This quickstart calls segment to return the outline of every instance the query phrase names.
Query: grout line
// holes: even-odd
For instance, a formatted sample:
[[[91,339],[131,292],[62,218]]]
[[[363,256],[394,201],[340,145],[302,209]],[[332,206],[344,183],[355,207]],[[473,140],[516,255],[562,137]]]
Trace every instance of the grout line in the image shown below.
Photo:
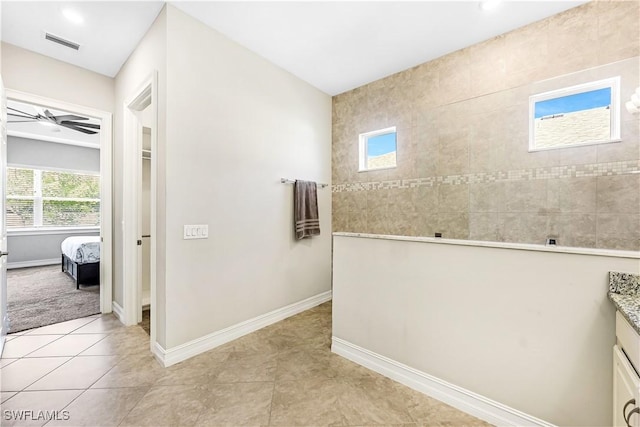
[[[127,413],[123,416],[121,421],[118,424],[118,426],[122,425],[127,417],[129,416],[138,405],[151,390],[153,386],[149,386],[146,391],[146,392],[142,394],[140,398],[138,400]]]
[[[63,411],[68,407],[74,402],[88,390],[86,389],[85,389],[80,393],[66,405],[62,408],[61,407],[60,411]],[[43,427],[50,424],[49,423],[53,420],[48,420],[43,426]],[[57,391],[56,389],[55,391]]]
[[[80,355],[75,355],[77,356],[58,356],[46,357],[48,358],[54,358],[58,357],[63,358],[68,358],[68,360],[57,367],[39,377],[31,383],[30,383],[24,387],[19,391],[17,392],[20,393],[26,391],[26,389],[42,379],[46,376],[57,370],[63,366],[79,356]],[[25,359],[40,359],[38,358],[29,358],[25,356],[18,358],[18,360]],[[105,338],[104,338],[102,339],[106,339],[106,337],[110,335],[111,334],[106,334]],[[56,341],[58,340],[55,340],[50,343],[46,344],[47,345]],[[59,339],[67,335],[62,335]],[[87,356],[90,357],[96,357],[94,356]],[[37,349],[33,351],[37,351],[39,349]],[[17,361],[15,361],[11,363],[15,363]],[[91,323],[90,321],[86,324]],[[111,369],[107,371],[108,373]],[[98,379],[102,378],[102,376]],[[102,341],[101,339],[99,342]],[[86,351],[86,348],[85,350],[82,351]],[[30,354],[34,352],[29,353]]]
[[[54,371],[68,363],[74,358],[69,356],[68,360],[57,367],[39,377],[31,383],[28,384],[19,391],[17,392],[20,393],[28,391],[26,389],[42,379]],[[35,391],[45,391],[43,390],[32,390]],[[19,359],[23,359],[25,358],[21,358]],[[35,359],[37,358],[32,358]]]
[[[267,425],[271,425],[272,412],[273,406],[273,402],[275,395],[275,390],[276,382],[274,378],[272,390],[272,395],[269,408],[269,417]],[[277,371],[277,364],[276,366],[276,373]]]
[[[67,335],[71,335],[72,334],[79,329],[83,328],[93,323],[99,319],[101,318],[99,317],[97,317],[92,320],[67,333]],[[73,319],[76,320],[78,319]]]
[[[28,358],[29,355],[63,338],[66,335],[58,334],[52,334],[50,335],[58,336],[58,338],[43,345],[19,357],[22,359],[23,358]],[[60,356],[63,357],[70,357],[68,356]],[[48,335],[41,335],[44,336],[50,336]],[[51,356],[54,357],[56,356]]]
[[[99,382],[99,381],[114,369],[115,369],[118,364],[119,364],[121,360],[119,356],[105,356],[108,357],[118,357],[117,362],[108,370],[101,376],[88,386],[85,390],[88,390],[92,388],[92,386]],[[97,357],[95,356],[87,356],[90,357]],[[99,357],[106,357],[104,356],[96,356]]]
[[[89,350],[100,343],[105,340],[112,335],[110,334],[105,334],[105,336],[100,340],[88,347],[83,350],[78,354],[76,356],[100,356],[98,355],[84,355],[81,353],[83,353]],[[78,335],[82,335],[80,334],[75,334]],[[105,355],[108,356],[112,356],[110,355]],[[119,355],[114,355],[117,356]]]

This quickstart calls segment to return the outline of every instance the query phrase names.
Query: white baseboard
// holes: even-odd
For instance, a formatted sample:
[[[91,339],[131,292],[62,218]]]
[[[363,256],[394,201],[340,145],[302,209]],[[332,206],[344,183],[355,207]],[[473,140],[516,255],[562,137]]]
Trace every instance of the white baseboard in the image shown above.
[[[331,290],[309,298],[237,324],[186,343],[166,350],[155,342],[152,350],[157,359],[166,367],[170,366],[219,346],[233,340],[272,324],[331,300],[332,296]]]
[[[332,337],[332,352],[427,395],[443,402],[460,410],[497,426],[519,426],[554,427],[554,425],[485,397],[470,391],[368,350],[336,337]]]
[[[124,319],[124,311],[122,307],[116,301],[112,301],[112,311],[115,316],[124,324],[125,324]]]
[[[7,269],[11,269],[24,268],[42,266],[61,264],[61,258],[59,257],[57,258],[40,260],[24,261],[7,263]]]

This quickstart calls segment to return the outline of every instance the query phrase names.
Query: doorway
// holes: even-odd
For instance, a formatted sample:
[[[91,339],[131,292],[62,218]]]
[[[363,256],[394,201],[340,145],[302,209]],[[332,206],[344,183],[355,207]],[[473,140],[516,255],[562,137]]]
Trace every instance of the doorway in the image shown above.
[[[121,320],[128,325],[140,324],[150,335],[150,344],[152,351],[155,342],[156,296],[156,256],[157,156],[157,72],[153,72],[131,95],[124,104],[124,182],[130,184],[124,186],[123,223],[123,315]]]
[[[6,95],[12,118],[17,122],[13,128],[8,122],[8,137],[13,139],[9,144],[16,143],[5,179],[10,178],[17,186],[4,202],[8,206],[3,211],[6,215],[10,229],[9,253],[9,267],[16,267],[16,272],[39,275],[56,274],[56,279],[67,279],[70,283],[60,283],[63,290],[68,291],[80,301],[83,293],[93,292],[98,295],[94,312],[109,313],[112,309],[112,220],[111,157],[112,119],[110,113],[34,95],[7,89]],[[87,260],[73,262],[76,267],[91,258],[100,261],[74,271],[67,263],[68,274],[64,275],[64,257],[60,250],[60,239],[95,235],[92,251],[87,247]],[[41,310],[54,309],[42,325],[23,324],[21,329],[41,326],[93,314],[70,310],[66,318],[55,310],[57,293],[53,292],[51,301],[43,300]],[[24,187],[25,194],[20,194],[20,186],[23,182],[30,185]],[[9,278],[21,276],[12,269]],[[82,161],[74,163],[74,156],[83,157]],[[9,332],[18,332],[15,326],[11,325]],[[11,304],[11,293],[7,298]]]
[[[151,166],[152,152],[151,145],[152,129],[143,125],[142,151],[141,156],[140,205],[141,249],[140,280],[138,285],[139,291],[140,308],[141,312],[139,319],[140,326],[150,335],[151,290]],[[151,109],[150,105],[147,110]]]

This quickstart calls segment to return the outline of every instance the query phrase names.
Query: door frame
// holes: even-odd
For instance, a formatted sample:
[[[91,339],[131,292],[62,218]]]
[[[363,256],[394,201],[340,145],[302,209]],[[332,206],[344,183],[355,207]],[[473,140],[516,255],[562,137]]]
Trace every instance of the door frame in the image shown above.
[[[42,107],[66,111],[101,120],[100,139],[100,213],[101,217],[100,226],[101,245],[100,264],[100,313],[112,313],[113,265],[113,250],[112,241],[113,237],[112,212],[113,201],[112,184],[112,139],[113,135],[112,126],[112,113],[84,106],[11,89],[6,89],[6,99],[25,103],[34,104]]]
[[[3,352],[9,325],[8,320],[7,289],[7,258],[8,254],[7,250],[6,215],[5,209],[6,201],[6,188],[7,144],[8,139],[7,132],[8,117],[7,113],[6,96],[6,92],[1,74],[0,74],[0,174],[0,196],[5,199],[0,201],[0,209],[3,209],[0,213],[0,253],[0,284],[0,357]]]
[[[151,107],[151,123],[144,125],[151,128],[150,227],[150,303],[151,307],[150,326],[150,344],[156,343],[156,289],[157,187],[158,108],[158,72],[154,70],[123,102],[124,156],[123,181],[123,238],[122,242],[123,264],[123,321],[127,326],[139,323],[142,303],[139,285],[141,278],[141,246],[136,244],[141,237],[141,230],[142,140],[143,124],[135,113]]]

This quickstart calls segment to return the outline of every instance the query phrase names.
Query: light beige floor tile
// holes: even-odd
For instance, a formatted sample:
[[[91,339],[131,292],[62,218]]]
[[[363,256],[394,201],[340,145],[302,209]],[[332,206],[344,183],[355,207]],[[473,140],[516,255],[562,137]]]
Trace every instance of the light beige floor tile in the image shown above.
[[[206,404],[207,409],[202,412],[196,423],[197,426],[261,426],[268,425],[274,384],[270,382],[257,383],[217,384],[208,387]]]
[[[120,426],[193,426],[202,412],[206,409],[205,403],[206,395],[204,386],[180,385],[182,386],[170,386],[152,387],[125,418]]]
[[[412,419],[421,425],[425,425],[437,427],[453,426],[482,427],[491,427],[491,424],[487,423],[472,416],[456,409],[444,403],[415,392],[416,396],[411,398],[407,406]]]
[[[27,391],[19,393],[3,404],[3,426],[41,426],[53,419],[57,418],[61,419],[66,417],[63,409],[74,399],[83,392],[80,390],[57,390],[53,391]]]
[[[113,333],[81,353],[81,355],[127,355],[139,353],[150,353],[150,338],[140,327],[129,327],[125,332]],[[71,335],[77,335],[75,333]]]
[[[86,325],[79,328],[73,331],[72,334],[107,333],[119,332],[123,331],[127,329],[114,315],[110,314],[108,315],[102,315]]]
[[[67,356],[75,356],[87,349],[106,337],[108,336],[104,334],[70,334],[72,335],[67,335],[29,354],[25,357],[44,357]]]
[[[124,357],[118,361],[117,365],[114,367],[94,384],[91,388],[111,388],[134,387],[150,387],[160,379],[166,375],[167,369],[161,366],[159,362],[150,354],[137,354]]]
[[[22,335],[6,343],[3,350],[2,358],[16,358],[23,357],[36,350],[62,337],[64,335],[40,335],[36,336]]]
[[[277,357],[278,363],[276,374],[276,381],[289,381],[314,378],[321,379],[346,377],[355,378],[377,378],[381,377],[380,375],[337,355],[332,353],[327,349],[311,346],[301,346],[293,348],[289,351],[279,353]]]
[[[489,426],[481,421],[440,402],[409,389],[330,352],[331,334],[331,304],[327,303],[168,368],[162,368],[149,352],[149,336],[139,326],[125,327],[112,315],[97,315],[12,336],[14,355],[29,354],[24,359],[8,358],[0,359],[0,379],[3,401],[10,402],[19,397],[35,399],[33,405],[48,404],[53,391],[80,395],[66,408],[71,418],[66,422],[51,422],[47,425],[201,425],[318,425]],[[45,332],[67,332],[72,333],[51,342]],[[78,357],[35,357],[51,354],[73,354],[86,348]],[[29,390],[50,390],[18,393],[25,387]]]
[[[9,359],[2,358],[4,359],[0,359],[0,368],[4,367],[20,359],[17,358]]]
[[[16,392],[0,392],[0,403],[2,403],[4,402],[16,394],[18,393]]]
[[[58,357],[54,358],[20,359],[0,369],[0,386],[3,391],[20,391],[31,384],[60,366],[71,359],[67,357]]]
[[[303,313],[293,318],[286,319],[282,322],[286,322],[282,326],[289,329],[298,336],[300,340],[311,340],[315,339],[319,336],[331,336],[331,325],[324,316],[314,315],[310,315]]]
[[[330,369],[334,378],[372,379],[383,378],[383,376],[379,374],[338,355],[331,353],[329,349]]]
[[[103,389],[97,390],[91,389],[84,392],[65,409],[69,415],[69,419],[65,421],[53,421],[47,424],[47,426],[117,426],[141,399],[148,390],[145,386],[136,388],[110,389]]]
[[[255,382],[274,381],[276,372],[277,362],[276,354],[237,353],[230,353],[228,358],[224,363],[219,374],[215,377],[215,382],[220,383],[249,382]]]
[[[95,320],[95,318],[91,317],[84,317],[82,318],[76,319],[64,322],[58,323],[29,330],[24,332],[27,335],[41,335],[62,334],[66,334],[70,333],[79,328]]]
[[[338,408],[338,399],[343,387],[334,379],[322,380],[312,379],[308,380],[276,383],[271,408],[270,425],[291,426],[346,425],[344,418]]]
[[[297,347],[289,351],[278,353],[277,360],[276,381],[291,381],[316,378],[319,379],[326,379],[335,377],[334,371],[330,369],[331,355],[325,350],[302,347]]]
[[[406,405],[408,396],[405,392],[406,387],[402,386],[387,378],[377,379],[358,379],[346,381],[341,380],[342,388],[338,402],[338,406],[348,425],[377,425],[382,424],[389,425],[409,423],[413,422]]]
[[[216,348],[217,351],[224,352],[229,352],[258,353],[265,354],[276,353],[298,345],[304,344],[304,341],[290,328],[283,328],[278,324],[274,324],[242,337]]]
[[[202,385],[211,383],[222,369],[226,360],[230,355],[230,353],[207,352],[167,368],[165,374],[154,384],[157,386],[183,385]]]
[[[112,368],[117,362],[117,356],[78,356],[56,369],[28,387],[28,390],[83,389],[88,388]],[[37,359],[24,359],[27,360],[39,360]]]

